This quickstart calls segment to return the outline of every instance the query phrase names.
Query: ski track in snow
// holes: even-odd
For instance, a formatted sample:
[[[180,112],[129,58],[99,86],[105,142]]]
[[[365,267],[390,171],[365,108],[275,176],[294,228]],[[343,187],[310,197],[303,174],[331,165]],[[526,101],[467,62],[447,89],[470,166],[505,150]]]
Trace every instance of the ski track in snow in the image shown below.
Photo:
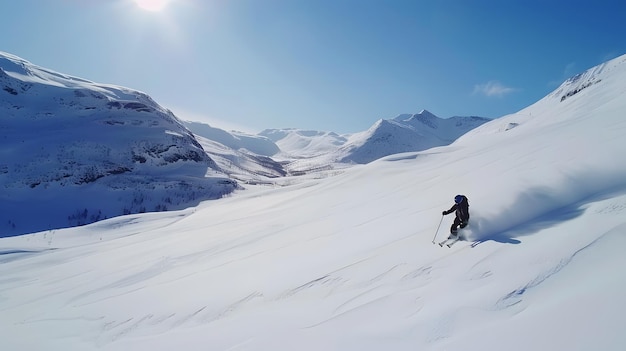
[[[615,234],[609,231],[609,232],[603,234],[590,243],[559,260],[556,264],[540,274],[523,286],[510,292],[500,299],[496,304],[496,308],[507,308],[522,302],[524,295],[534,288],[538,286],[568,266],[578,255],[591,248],[599,242],[605,239],[606,236]]]

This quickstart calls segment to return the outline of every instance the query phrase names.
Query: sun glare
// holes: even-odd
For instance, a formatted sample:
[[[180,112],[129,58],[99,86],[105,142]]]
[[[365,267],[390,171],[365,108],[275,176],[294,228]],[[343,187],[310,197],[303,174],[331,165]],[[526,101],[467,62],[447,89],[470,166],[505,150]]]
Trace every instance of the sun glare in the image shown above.
[[[164,9],[168,3],[170,1],[168,0],[134,0],[138,7],[145,10],[149,11],[158,12]]]

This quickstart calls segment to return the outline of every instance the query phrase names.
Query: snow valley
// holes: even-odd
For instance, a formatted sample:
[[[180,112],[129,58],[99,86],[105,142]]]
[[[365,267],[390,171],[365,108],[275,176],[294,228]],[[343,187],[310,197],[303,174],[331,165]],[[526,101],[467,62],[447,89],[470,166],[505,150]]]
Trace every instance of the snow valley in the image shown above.
[[[285,179],[282,187],[252,186],[232,189],[229,196],[176,211],[130,214],[82,226],[0,238],[0,337],[6,350],[169,350],[183,347],[190,350],[537,350],[622,350],[626,345],[621,321],[626,309],[623,298],[626,276],[620,272],[626,261],[621,249],[626,242],[626,164],[622,163],[626,128],[626,56],[621,56],[569,79],[551,94],[523,110],[467,129],[456,141],[366,161],[363,154],[329,178],[311,167],[293,168],[304,176],[274,178],[277,172],[291,173],[289,160],[280,132],[268,130],[262,139],[232,138],[241,145],[237,150],[263,149],[227,172],[250,179]],[[451,219],[447,217],[436,234],[442,211],[450,207],[455,194],[465,194],[470,200],[471,224],[463,231],[469,240],[444,249],[431,243],[433,236],[444,238]],[[219,159],[178,160],[213,173],[216,182],[232,180],[223,169],[231,153],[223,149]],[[311,158],[327,155],[313,151],[317,148],[341,152],[351,137],[322,133],[325,141],[309,148]],[[181,126],[176,135],[192,151],[226,144],[186,133]],[[414,120],[432,120],[426,112],[377,123],[386,129],[402,125],[415,127]],[[155,132],[171,135],[161,122],[155,120]],[[259,178],[256,167],[273,170]],[[312,136],[301,133],[299,141]]]

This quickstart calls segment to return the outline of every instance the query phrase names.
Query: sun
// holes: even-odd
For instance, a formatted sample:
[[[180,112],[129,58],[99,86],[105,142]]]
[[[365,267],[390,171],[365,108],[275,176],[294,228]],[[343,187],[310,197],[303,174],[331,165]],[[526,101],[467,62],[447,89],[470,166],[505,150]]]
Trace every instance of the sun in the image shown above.
[[[149,11],[158,12],[163,10],[167,5],[170,0],[134,0],[138,7],[145,10]]]

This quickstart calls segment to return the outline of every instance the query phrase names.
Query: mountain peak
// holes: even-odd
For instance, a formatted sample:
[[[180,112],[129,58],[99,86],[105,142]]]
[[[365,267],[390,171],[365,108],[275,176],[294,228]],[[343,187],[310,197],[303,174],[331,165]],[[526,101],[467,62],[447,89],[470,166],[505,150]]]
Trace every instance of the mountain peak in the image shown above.
[[[367,163],[388,155],[397,153],[424,150],[430,148],[449,144],[471,129],[475,128],[490,120],[482,118],[466,118],[460,117],[453,119],[443,119],[438,117],[426,110],[422,110],[420,113],[411,115],[405,114],[390,120],[380,119],[366,132],[355,136],[339,150],[344,153],[339,159],[343,162]]]
[[[392,119],[392,120],[403,122],[408,122],[415,119],[416,120],[423,120],[421,121],[439,119],[439,117],[438,117],[429,111],[425,109],[422,109],[419,113],[413,114],[401,114]]]
[[[417,115],[433,118],[438,118],[438,117],[429,111],[425,109],[422,109]]]
[[[441,119],[427,110],[423,109],[420,113],[414,114],[408,119],[403,121],[413,125],[416,122],[425,125],[430,128],[435,129],[439,128],[439,122]]]

